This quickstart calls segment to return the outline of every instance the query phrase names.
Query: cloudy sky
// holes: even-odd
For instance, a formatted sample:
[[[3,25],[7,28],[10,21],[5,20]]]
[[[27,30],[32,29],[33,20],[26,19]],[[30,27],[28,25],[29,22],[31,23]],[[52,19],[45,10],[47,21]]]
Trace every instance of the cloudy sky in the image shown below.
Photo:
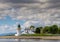
[[[0,33],[8,33],[8,31],[11,32],[15,32],[17,27],[17,24],[21,23],[20,24],[22,28],[22,29],[31,25],[38,26],[42,26],[49,25],[56,24],[60,25],[60,0],[0,0]]]

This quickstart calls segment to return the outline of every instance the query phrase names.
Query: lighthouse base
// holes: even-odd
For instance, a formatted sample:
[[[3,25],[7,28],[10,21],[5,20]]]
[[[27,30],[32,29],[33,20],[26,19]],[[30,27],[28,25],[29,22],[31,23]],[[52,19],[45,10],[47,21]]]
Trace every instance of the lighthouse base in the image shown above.
[[[19,30],[17,30],[17,34],[16,32],[15,36],[20,36],[21,35],[21,31]]]
[[[22,34],[15,34],[15,36],[20,36]]]

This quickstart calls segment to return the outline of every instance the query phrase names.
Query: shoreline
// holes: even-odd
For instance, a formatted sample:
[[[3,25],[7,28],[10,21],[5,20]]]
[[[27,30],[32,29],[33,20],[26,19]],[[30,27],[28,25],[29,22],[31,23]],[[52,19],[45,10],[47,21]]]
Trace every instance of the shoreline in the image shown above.
[[[0,36],[0,39],[39,39],[50,40],[60,40],[60,36]]]

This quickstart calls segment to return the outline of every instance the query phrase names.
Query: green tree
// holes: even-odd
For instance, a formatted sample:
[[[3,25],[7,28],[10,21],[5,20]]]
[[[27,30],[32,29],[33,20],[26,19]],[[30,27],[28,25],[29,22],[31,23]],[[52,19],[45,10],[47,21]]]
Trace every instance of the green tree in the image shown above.
[[[58,34],[60,34],[60,26],[58,29]]]
[[[36,27],[31,25],[30,28],[30,29],[34,28],[33,29]]]
[[[43,27],[38,27],[40,30],[41,35],[43,32]]]
[[[49,26],[45,26],[43,30],[43,33],[49,33],[50,29],[50,27]]]
[[[55,34],[58,32],[58,26],[57,25],[53,25],[51,26],[50,27],[50,33]]]
[[[40,28],[36,28],[35,33],[39,33],[38,34],[40,33]]]
[[[35,30],[35,26],[31,25],[30,28],[34,33]]]

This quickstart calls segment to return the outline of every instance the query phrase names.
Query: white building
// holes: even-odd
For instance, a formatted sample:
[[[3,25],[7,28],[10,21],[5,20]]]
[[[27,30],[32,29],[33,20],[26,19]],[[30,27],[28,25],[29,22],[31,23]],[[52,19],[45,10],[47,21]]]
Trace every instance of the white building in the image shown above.
[[[24,32],[21,33],[23,34],[34,34],[34,32],[29,28],[25,28]]]
[[[18,27],[16,31],[18,32],[14,35],[16,36],[20,36],[22,34],[33,34],[35,33],[31,30],[33,29],[27,28],[25,28],[23,33],[22,31],[21,33],[21,28],[19,24]]]

